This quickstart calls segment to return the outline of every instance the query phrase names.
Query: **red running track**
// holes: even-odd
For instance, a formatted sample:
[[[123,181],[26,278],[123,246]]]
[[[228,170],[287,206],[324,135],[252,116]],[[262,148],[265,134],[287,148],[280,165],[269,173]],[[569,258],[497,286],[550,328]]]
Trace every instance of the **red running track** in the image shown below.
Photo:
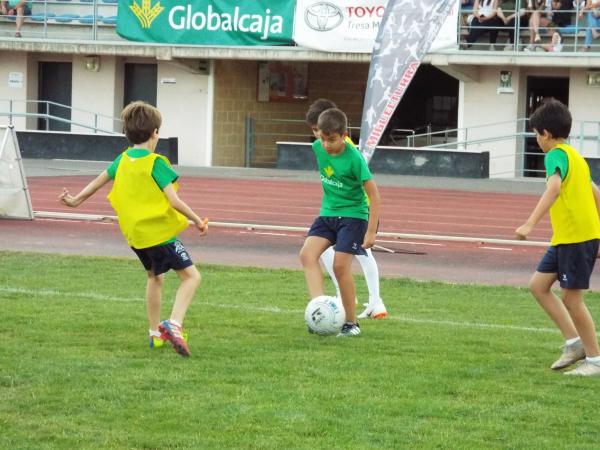
[[[401,233],[507,239],[514,239],[514,230],[525,221],[538,199],[536,195],[474,192],[467,191],[398,187],[380,187],[382,199],[382,209],[380,221],[380,231]],[[318,213],[321,197],[321,187],[317,182],[216,178],[204,178],[182,177],[180,195],[199,215],[209,217],[211,221],[308,227]],[[76,210],[61,205],[57,198],[63,186],[75,194],[94,177],[85,176],[47,177],[29,178],[28,183],[35,211],[57,211],[114,215],[106,197],[109,191],[108,185]],[[549,221],[546,217],[536,228],[529,238],[535,241],[548,241],[551,234]]]

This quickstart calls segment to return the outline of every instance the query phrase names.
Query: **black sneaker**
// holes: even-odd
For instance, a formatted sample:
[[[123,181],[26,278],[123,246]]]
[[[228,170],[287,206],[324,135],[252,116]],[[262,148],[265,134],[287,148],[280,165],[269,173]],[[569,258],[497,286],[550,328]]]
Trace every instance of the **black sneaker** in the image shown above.
[[[338,337],[351,337],[360,335],[361,331],[358,323],[345,322],[340,332],[337,336]]]

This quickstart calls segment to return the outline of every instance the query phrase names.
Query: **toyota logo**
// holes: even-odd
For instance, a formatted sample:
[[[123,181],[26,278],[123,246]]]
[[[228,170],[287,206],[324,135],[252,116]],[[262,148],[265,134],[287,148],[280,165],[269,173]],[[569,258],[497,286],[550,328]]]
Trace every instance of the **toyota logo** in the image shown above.
[[[343,20],[343,12],[335,5],[328,2],[318,2],[320,3],[315,3],[307,7],[305,11],[305,23],[312,29],[316,31],[328,31],[333,29],[340,25]]]

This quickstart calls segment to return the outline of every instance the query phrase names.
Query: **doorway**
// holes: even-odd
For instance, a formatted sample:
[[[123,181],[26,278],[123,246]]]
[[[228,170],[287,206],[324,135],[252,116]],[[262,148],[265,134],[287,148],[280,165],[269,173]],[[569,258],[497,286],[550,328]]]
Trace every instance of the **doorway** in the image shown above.
[[[527,94],[526,117],[529,118],[532,113],[548,98],[554,98],[567,105],[569,100],[569,77],[556,78],[542,77],[527,77]],[[539,147],[535,137],[526,137],[525,142],[523,172],[523,177],[538,177],[545,178],[544,155],[543,151]],[[534,133],[527,120],[526,128],[526,132]]]
[[[40,117],[38,120],[38,130],[66,131],[70,132],[71,128],[72,74],[72,63],[68,62],[39,62],[38,67],[38,98],[41,102],[38,105],[38,113],[57,118],[62,120],[51,119],[47,117]]]
[[[124,95],[123,104],[125,106],[134,101],[140,100],[150,104],[156,107],[157,95],[157,64],[146,64],[126,63],[124,73]]]

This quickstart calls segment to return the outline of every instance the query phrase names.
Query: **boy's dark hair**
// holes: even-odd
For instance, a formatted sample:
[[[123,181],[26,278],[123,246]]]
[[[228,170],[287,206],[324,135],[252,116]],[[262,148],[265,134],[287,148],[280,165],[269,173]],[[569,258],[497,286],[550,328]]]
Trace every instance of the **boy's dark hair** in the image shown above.
[[[553,98],[549,98],[542,103],[534,112],[530,117],[529,121],[531,128],[536,130],[541,134],[545,129],[551,134],[553,138],[561,138],[566,139],[570,134],[572,123],[572,117],[570,112],[564,104]]]
[[[345,133],[347,129],[347,118],[344,112],[336,108],[329,108],[321,113],[319,116],[317,125],[319,130],[324,133],[327,134],[337,133],[341,135]]]
[[[319,98],[311,104],[306,114],[306,121],[309,126],[313,126],[317,125],[320,114],[324,111],[331,108],[337,108],[336,104],[332,101],[324,98]]]
[[[121,118],[124,122],[123,129],[124,133],[129,141],[134,144],[139,144],[148,141],[154,131],[160,129],[162,118],[160,112],[153,106],[142,101],[135,101],[126,106],[121,113]]]

